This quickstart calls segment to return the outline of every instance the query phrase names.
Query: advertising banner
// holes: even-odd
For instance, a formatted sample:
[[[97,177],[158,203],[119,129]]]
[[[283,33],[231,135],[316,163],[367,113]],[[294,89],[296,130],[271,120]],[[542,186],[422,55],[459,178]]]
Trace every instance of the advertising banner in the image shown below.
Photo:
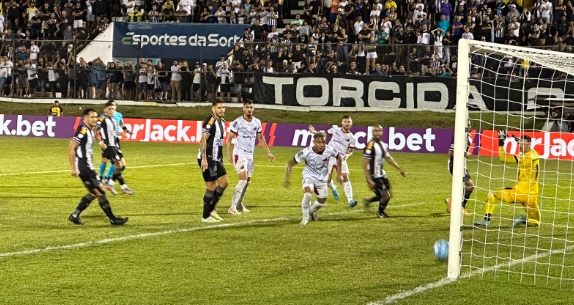
[[[126,57],[133,58],[137,57],[150,58],[202,58],[208,60],[219,59],[221,54],[227,54],[242,37],[247,25],[227,24],[217,24],[169,23],[153,23],[143,22],[137,23],[115,22],[113,38],[113,57]]]
[[[196,144],[200,142],[202,131],[202,121],[173,120],[139,119],[125,118],[124,122],[128,129],[133,130],[133,135],[124,135],[123,141],[140,142],[151,142],[184,143]],[[395,152],[447,154],[455,131],[449,129],[384,127],[382,140],[389,151]],[[75,129],[81,122],[81,118],[66,117],[12,115],[0,114],[0,136],[14,136],[56,138],[72,138]],[[570,133],[548,132],[524,132],[532,138],[532,148],[536,150],[542,159],[551,159],[574,160],[574,134]],[[305,147],[312,144],[312,135],[308,130],[309,124],[293,124],[263,123],[262,127],[264,136],[269,146],[290,147]],[[474,155],[487,156],[498,156],[498,134],[496,130],[472,130],[471,135],[473,142],[470,152]],[[372,137],[372,128],[364,126],[354,126],[351,130],[356,140],[355,148],[361,151]],[[508,154],[518,155],[518,144],[512,136],[522,136],[517,132],[510,131],[509,136],[505,143],[505,149]],[[332,125],[314,125],[315,129],[321,131],[327,131]],[[231,123],[226,121],[225,125],[228,130]]]
[[[33,137],[54,138],[71,138],[74,133],[74,128],[79,118],[71,117],[36,116],[18,115],[10,115],[0,114],[0,136],[4,136],[8,135],[15,136]]]

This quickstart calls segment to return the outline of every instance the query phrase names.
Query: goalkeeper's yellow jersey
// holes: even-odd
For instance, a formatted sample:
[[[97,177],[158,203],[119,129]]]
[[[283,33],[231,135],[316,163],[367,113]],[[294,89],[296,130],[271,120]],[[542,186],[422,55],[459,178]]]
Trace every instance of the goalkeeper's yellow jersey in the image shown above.
[[[501,161],[514,162],[518,164],[518,181],[514,187],[518,193],[527,194],[538,194],[538,182],[540,166],[539,165],[539,156],[537,152],[532,149],[525,153],[521,153],[516,156],[509,156],[504,153],[504,147],[500,150]]]

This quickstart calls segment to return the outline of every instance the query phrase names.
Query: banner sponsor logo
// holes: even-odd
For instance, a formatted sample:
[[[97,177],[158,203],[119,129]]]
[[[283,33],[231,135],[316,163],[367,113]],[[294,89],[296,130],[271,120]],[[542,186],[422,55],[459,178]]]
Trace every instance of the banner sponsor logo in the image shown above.
[[[71,137],[73,134],[73,127],[76,119],[68,117],[37,116],[15,115],[8,115],[0,114],[0,136],[5,135],[31,137],[48,137],[52,138]]]
[[[509,136],[505,141],[505,150],[507,154],[515,155],[519,154],[519,145],[512,136],[519,137],[523,135],[527,135],[531,137],[531,148],[537,151],[541,159],[551,159],[574,160],[574,134],[570,133],[546,132],[526,132],[522,133],[509,131]],[[482,132],[481,146],[479,150],[479,155],[490,156],[499,156],[498,145],[498,132],[493,130],[486,130]]]
[[[245,27],[244,25],[230,24],[203,24],[181,23],[136,23],[114,22],[114,41],[112,53],[114,57],[138,57],[161,58],[165,59],[182,57],[208,60],[219,59],[221,54],[227,54],[234,45],[241,40]]]
[[[128,32],[122,39],[122,44],[129,45],[140,46],[143,48],[149,45],[152,46],[188,46],[186,45],[195,46],[220,47],[233,47],[243,36],[234,35],[229,37],[221,36],[217,33],[206,35],[208,36],[194,35],[171,35],[167,33],[157,35],[137,34],[134,32]]]

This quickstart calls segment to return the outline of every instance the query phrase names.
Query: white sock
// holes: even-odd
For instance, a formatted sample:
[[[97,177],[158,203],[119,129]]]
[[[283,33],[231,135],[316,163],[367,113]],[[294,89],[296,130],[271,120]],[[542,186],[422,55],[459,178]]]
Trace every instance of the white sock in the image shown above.
[[[337,189],[337,187],[333,180],[331,180],[327,185],[330,189],[335,190]]]
[[[353,193],[352,186],[350,181],[346,181],[348,182],[344,182],[343,185],[345,193],[349,202],[352,200],[353,200]]]
[[[303,219],[307,219],[309,218],[310,202],[312,198],[312,194],[310,193],[304,193],[303,199],[302,202],[302,209]]]
[[[326,204],[322,204],[317,201],[315,201],[312,206],[311,208],[311,212],[313,213],[318,211],[321,208],[326,206]]]
[[[237,207],[237,202],[241,197],[241,193],[242,193],[247,182],[246,180],[239,180],[239,181],[234,190],[234,194],[233,192],[231,207],[232,209],[236,209]]]

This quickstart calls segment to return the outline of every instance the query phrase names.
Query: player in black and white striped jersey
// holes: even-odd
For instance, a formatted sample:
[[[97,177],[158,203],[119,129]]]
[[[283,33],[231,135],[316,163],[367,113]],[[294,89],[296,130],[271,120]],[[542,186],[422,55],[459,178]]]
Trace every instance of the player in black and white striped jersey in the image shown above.
[[[318,220],[316,212],[321,208],[326,206],[327,188],[327,183],[329,171],[328,168],[330,158],[336,158],[336,164],[340,169],[344,154],[340,153],[333,148],[326,145],[326,134],[323,132],[315,132],[313,136],[313,145],[298,152],[288,163],[286,169],[284,185],[287,189],[290,185],[290,179],[292,168],[295,164],[305,161],[305,167],[302,174],[303,178],[303,190],[304,194],[302,202],[302,211],[303,217],[300,225],[306,225],[310,218],[314,221]],[[310,203],[314,192],[316,195],[316,200],[311,207]],[[343,182],[343,178],[339,173],[336,180]]]
[[[383,131],[380,125],[372,126],[372,138],[364,149],[363,158],[363,170],[368,186],[375,194],[376,196],[363,200],[367,208],[372,202],[379,202],[377,216],[381,218],[385,218],[389,217],[385,210],[391,198],[391,188],[390,183],[383,168],[385,161],[398,170],[403,177],[406,177],[404,172],[401,168],[390,155],[384,146],[381,140]]]
[[[262,128],[261,121],[253,116],[254,108],[252,101],[244,101],[243,106],[244,114],[232,122],[227,141],[227,152],[229,162],[234,165],[239,181],[235,188],[232,198],[231,206],[228,211],[231,214],[238,215],[242,212],[250,212],[243,203],[243,198],[251,180],[254,168],[254,160],[253,156],[256,138],[264,148],[270,161],[274,163],[275,159],[270,150],[265,139],[262,134]]]
[[[93,162],[93,148],[94,132],[93,130],[96,126],[99,117],[94,109],[89,108],[83,111],[83,122],[76,130],[73,137],[70,142],[68,153],[72,177],[79,177],[89,192],[80,201],[77,207],[68,218],[71,222],[77,225],[83,225],[80,215],[90,204],[96,197],[100,206],[110,221],[111,225],[123,225],[129,218],[121,218],[114,215],[109,204],[109,202],[105,195],[105,189],[98,178],[95,169]]]
[[[206,190],[203,199],[203,215],[202,222],[219,222],[223,220],[218,214],[215,209],[217,204],[228,185],[227,173],[223,163],[223,147],[225,136],[225,122],[223,118],[225,113],[225,103],[218,97],[212,104],[212,114],[204,120],[198,156],[198,163],[202,171],[202,175],[206,184]]]
[[[130,195],[136,194],[135,192],[129,188],[124,179],[122,173],[125,170],[126,166],[125,160],[122,152],[119,146],[117,134],[117,123],[114,118],[116,106],[114,101],[111,100],[106,103],[104,110],[105,116],[101,117],[97,123],[98,135],[100,139],[99,143],[103,152],[102,156],[112,162],[115,168],[114,173],[105,185],[113,194],[117,194],[114,188],[115,181],[119,181],[123,193]]]

